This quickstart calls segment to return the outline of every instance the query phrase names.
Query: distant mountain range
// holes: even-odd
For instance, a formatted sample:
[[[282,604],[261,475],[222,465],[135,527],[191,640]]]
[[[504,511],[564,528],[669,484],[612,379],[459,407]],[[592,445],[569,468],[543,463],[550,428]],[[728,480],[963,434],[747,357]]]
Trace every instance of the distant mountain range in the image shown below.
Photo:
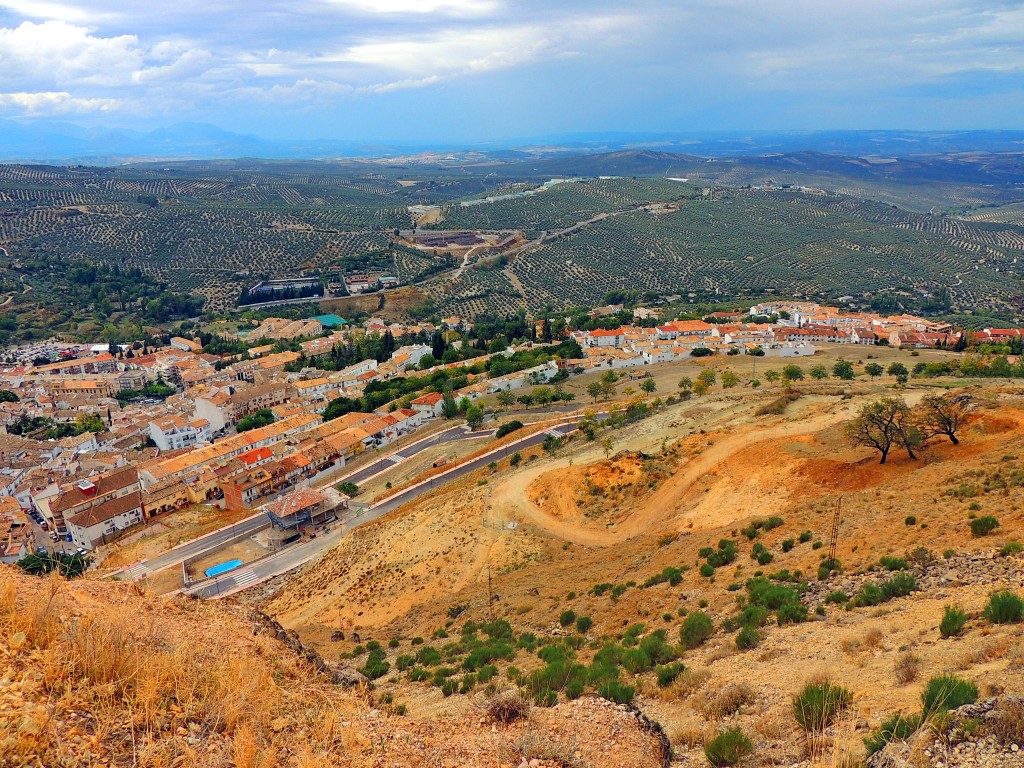
[[[780,132],[610,133],[545,136],[476,144],[471,146],[405,142],[374,142],[331,139],[283,141],[230,132],[209,124],[181,123],[146,132],[112,128],[87,128],[55,119],[24,122],[0,119],[0,162],[55,164],[115,165],[144,161],[254,157],[274,159],[361,157],[398,157],[430,152],[445,153],[479,152],[502,162],[529,161],[573,155],[602,154],[600,173],[615,174],[615,152],[638,151],[651,158],[651,173],[661,173],[658,163],[705,157],[766,155],[808,151],[852,157],[899,157],[969,153],[1024,153],[1024,131],[802,131]],[[624,154],[624,165],[635,166],[636,155]],[[643,169],[620,172],[647,175]],[[580,158],[581,174],[588,163]]]

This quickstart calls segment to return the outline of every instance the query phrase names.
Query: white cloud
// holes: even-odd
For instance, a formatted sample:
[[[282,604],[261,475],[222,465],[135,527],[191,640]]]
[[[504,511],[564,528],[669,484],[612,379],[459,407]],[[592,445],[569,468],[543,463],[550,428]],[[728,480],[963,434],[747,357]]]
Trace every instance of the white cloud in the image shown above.
[[[129,81],[132,72],[143,67],[144,56],[137,37],[129,34],[106,38],[93,36],[88,29],[61,21],[47,21],[42,23],[25,22],[15,28],[0,28],[0,65],[3,69],[5,84],[27,86],[117,85]]]
[[[482,16],[493,12],[499,7],[499,3],[493,0],[326,0],[329,5],[363,14],[387,15],[404,14],[442,14],[456,16]]]
[[[77,98],[66,92],[16,92],[14,93],[0,93],[0,108],[16,110],[20,113],[31,115],[47,115],[114,111],[124,106],[119,100],[104,98]]]

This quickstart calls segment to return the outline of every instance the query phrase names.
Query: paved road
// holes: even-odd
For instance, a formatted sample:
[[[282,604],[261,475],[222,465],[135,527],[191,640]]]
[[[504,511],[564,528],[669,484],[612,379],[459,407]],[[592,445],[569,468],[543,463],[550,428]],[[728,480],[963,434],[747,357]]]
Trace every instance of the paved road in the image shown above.
[[[135,564],[115,575],[119,579],[133,581],[141,580],[152,573],[181,563],[186,560],[216,549],[234,537],[243,534],[254,534],[270,526],[270,521],[261,511],[248,518],[183,544],[159,556]],[[356,471],[344,476],[336,476],[317,485],[323,487],[348,481],[359,484],[376,475],[387,471],[424,450],[448,442],[494,436],[494,430],[469,431],[463,426],[456,426],[409,444],[399,450],[389,454],[382,453],[379,459]]]
[[[276,555],[255,562],[236,571],[196,585],[189,589],[189,593],[206,598],[222,597],[252,586],[272,577],[280,575],[309,562],[337,544],[341,537],[355,528],[378,519],[389,512],[421,495],[431,492],[434,486],[456,479],[519,450],[541,444],[549,436],[564,436],[574,431],[579,417],[573,420],[515,441],[501,448],[459,465],[444,473],[407,489],[357,514],[351,512],[343,519],[331,524],[329,532],[305,543],[294,545]]]

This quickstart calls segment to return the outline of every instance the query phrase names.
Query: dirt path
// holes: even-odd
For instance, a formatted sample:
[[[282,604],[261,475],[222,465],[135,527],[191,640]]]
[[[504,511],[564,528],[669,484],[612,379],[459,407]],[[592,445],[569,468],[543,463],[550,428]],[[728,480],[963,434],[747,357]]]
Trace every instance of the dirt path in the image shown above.
[[[527,523],[554,537],[585,546],[602,547],[613,545],[632,537],[670,526],[678,526],[679,519],[686,519],[689,529],[721,527],[750,514],[751,510],[745,507],[717,507],[711,515],[706,508],[696,510],[686,497],[704,479],[742,452],[749,454],[766,453],[770,444],[783,440],[807,437],[852,418],[863,402],[872,398],[866,395],[849,400],[829,403],[819,413],[791,415],[765,427],[754,427],[742,421],[747,417],[737,413],[730,414],[719,432],[709,439],[712,444],[683,466],[681,470],[644,501],[643,506],[613,528],[582,525],[578,522],[558,518],[530,500],[528,490],[537,479],[551,471],[598,461],[603,458],[600,446],[596,444],[570,456],[538,460],[535,465],[517,473],[496,487],[494,497],[503,501],[495,505],[495,511],[508,519]],[[905,398],[912,406],[923,396],[923,392],[906,392]]]

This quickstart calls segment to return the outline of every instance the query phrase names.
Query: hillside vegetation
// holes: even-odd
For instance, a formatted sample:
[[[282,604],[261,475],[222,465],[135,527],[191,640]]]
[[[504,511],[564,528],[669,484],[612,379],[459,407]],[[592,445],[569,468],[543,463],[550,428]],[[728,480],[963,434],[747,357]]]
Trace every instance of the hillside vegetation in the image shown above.
[[[667,729],[678,765],[701,765],[739,729],[752,750],[746,765],[862,765],[883,723],[899,713],[912,721],[933,678],[950,675],[1010,708],[1022,693],[1021,624],[994,618],[1013,615],[1012,602],[1024,598],[1020,556],[1024,514],[1024,399],[1017,388],[965,381],[977,404],[955,445],[945,437],[931,440],[914,461],[903,451],[880,466],[876,452],[849,444],[845,428],[865,404],[894,393],[890,384],[801,384],[780,413],[763,409],[780,391],[724,391],[661,408],[623,430],[599,430],[593,443],[580,436],[552,454],[528,453],[516,467],[503,460],[353,533],[319,561],[267,591],[265,609],[331,658],[345,658],[375,679],[378,695],[408,706],[411,717],[471,711],[473,697],[513,685],[540,708],[593,697],[631,702]],[[917,750],[922,764],[964,765],[947,757],[957,750],[1016,766],[1013,735],[990,723],[969,734],[935,723],[925,695],[926,727],[906,727],[890,750]],[[807,687],[826,684],[844,692],[834,715],[794,716],[794,697]],[[897,391],[912,408],[946,381]],[[828,560],[830,531],[842,496],[836,561]],[[1007,591],[1006,606],[993,607],[993,594]],[[943,618],[951,610],[963,612],[962,622]]]

